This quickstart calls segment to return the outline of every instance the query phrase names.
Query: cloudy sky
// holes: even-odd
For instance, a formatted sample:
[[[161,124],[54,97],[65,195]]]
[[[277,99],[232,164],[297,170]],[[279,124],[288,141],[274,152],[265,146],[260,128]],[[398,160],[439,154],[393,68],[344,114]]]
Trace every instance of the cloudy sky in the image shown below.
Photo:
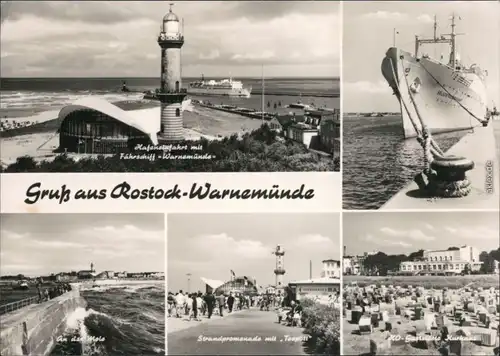
[[[255,278],[258,284],[264,286],[274,283],[275,256],[271,253],[279,243],[285,249],[284,266],[286,270],[284,282],[309,278],[309,261],[312,260],[313,277],[319,277],[322,269],[322,260],[330,258],[340,260],[339,237],[339,214],[170,214],[167,221],[168,287],[169,291],[187,290],[187,273],[191,273],[191,291],[206,289],[199,277],[225,281],[230,280],[230,269],[237,275],[245,275]]]
[[[168,2],[160,1],[145,2],[93,1],[54,1],[2,2],[1,53],[1,71],[3,77],[73,77],[82,76],[105,77],[158,77],[160,69],[160,50],[156,41],[163,16],[169,9]],[[329,2],[270,2],[218,2],[214,1],[194,2],[179,2],[174,4],[174,12],[185,21],[185,43],[183,49],[183,75],[187,77],[198,77],[203,73],[208,76],[242,76],[260,77],[262,63],[266,66],[266,75],[277,77],[328,77],[339,76],[340,38],[339,3]]]
[[[414,53],[414,35],[433,37],[433,16],[437,15],[438,25],[438,33],[450,33],[451,16],[454,12],[463,19],[457,22],[456,31],[467,35],[458,37],[458,51],[464,63],[470,65],[476,63],[489,72],[489,81],[490,105],[492,99],[500,106],[499,81],[500,9],[500,2],[491,1],[487,2],[427,1],[383,2],[379,1],[366,2],[346,1],[343,5],[343,110],[348,112],[371,111],[399,111],[397,102],[381,73],[381,62],[387,49],[393,45],[393,28],[397,29],[396,46]],[[446,59],[449,52],[443,45],[422,47],[423,52],[438,59],[443,52]]]
[[[165,247],[164,214],[1,214],[0,219],[1,236],[0,253],[0,271],[2,275],[21,274],[36,276],[59,272],[89,269],[90,263],[94,263],[97,272],[108,270],[133,272],[150,271],[164,272],[165,268]]]
[[[416,213],[410,212],[377,212],[375,213],[345,213],[343,217],[343,236],[348,255],[363,254],[364,252],[381,251],[387,254],[407,254],[423,249],[446,249],[452,246],[459,247],[463,245],[469,245],[477,248],[481,251],[490,251],[499,247],[499,229],[498,212],[420,212]]]

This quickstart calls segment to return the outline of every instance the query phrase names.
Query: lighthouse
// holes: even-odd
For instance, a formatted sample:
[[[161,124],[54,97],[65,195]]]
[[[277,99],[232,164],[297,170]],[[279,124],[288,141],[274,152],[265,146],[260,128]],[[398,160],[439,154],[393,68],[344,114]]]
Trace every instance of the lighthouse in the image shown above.
[[[169,12],[163,17],[163,21],[158,39],[158,43],[161,48],[161,85],[160,90],[157,95],[161,103],[161,123],[158,138],[160,142],[173,142],[183,140],[183,131],[182,102],[186,95],[186,91],[181,89],[182,85],[181,64],[181,49],[184,43],[184,37],[181,31],[179,19],[172,11],[173,4],[170,4]]]
[[[283,275],[285,274],[284,263],[284,256],[285,252],[281,245],[277,245],[275,251],[274,249],[273,253],[276,257],[276,267],[274,271],[275,277],[275,287],[277,291],[278,295],[282,293],[284,287],[283,282]]]

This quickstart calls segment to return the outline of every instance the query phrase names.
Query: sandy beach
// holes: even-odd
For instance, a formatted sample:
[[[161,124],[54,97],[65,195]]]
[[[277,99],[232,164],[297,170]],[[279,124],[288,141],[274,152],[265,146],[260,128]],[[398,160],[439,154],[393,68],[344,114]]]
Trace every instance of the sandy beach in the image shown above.
[[[457,350],[453,338],[461,336],[469,337],[461,339],[460,346],[463,355],[490,355],[498,345],[498,336],[496,330],[498,326],[498,311],[500,307],[498,303],[498,287],[489,289],[484,288],[428,289],[421,287],[403,287],[397,284],[388,286],[344,287],[345,301],[343,324],[343,345],[345,354],[360,355],[375,354],[372,349],[376,349],[376,354],[393,355],[443,355],[438,349]],[[363,310],[359,298],[356,300],[355,293],[365,293],[376,301]],[[440,341],[444,327],[449,338],[444,343]]]

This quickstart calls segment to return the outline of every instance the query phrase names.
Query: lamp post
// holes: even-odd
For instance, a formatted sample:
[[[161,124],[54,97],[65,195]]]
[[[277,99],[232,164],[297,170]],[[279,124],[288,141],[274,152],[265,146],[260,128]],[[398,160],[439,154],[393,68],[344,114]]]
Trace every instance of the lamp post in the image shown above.
[[[187,273],[187,287],[188,293],[190,293],[190,289],[191,277],[191,273]]]

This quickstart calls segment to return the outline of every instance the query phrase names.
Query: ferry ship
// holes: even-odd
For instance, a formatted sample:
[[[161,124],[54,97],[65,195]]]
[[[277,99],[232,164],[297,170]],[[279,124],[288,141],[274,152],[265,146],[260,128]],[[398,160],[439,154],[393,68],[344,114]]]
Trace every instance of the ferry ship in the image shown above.
[[[311,105],[306,104],[302,103],[299,99],[299,101],[292,103],[288,105],[288,108],[292,108],[308,110],[312,110],[314,107]]]
[[[455,14],[451,20],[451,33],[438,35],[436,16],[434,20],[434,38],[420,38],[416,36],[414,54],[410,53],[394,46],[388,49],[381,65],[382,74],[392,89],[400,105],[405,138],[409,138],[417,136],[416,130],[422,131],[422,126],[418,118],[421,117],[430,132],[449,132],[467,129],[484,124],[488,117],[486,82],[487,72],[475,64],[467,66],[462,63],[456,49],[456,38],[459,34],[455,32]],[[421,44],[449,44],[450,52],[448,61],[443,60],[443,55],[439,60],[424,54],[419,54]]]
[[[245,88],[242,82],[234,80],[231,78],[218,81],[213,80],[205,81],[204,77],[203,75],[201,80],[189,83],[187,90],[188,94],[201,95],[225,96],[236,97],[243,97],[247,98],[250,97],[252,88],[251,87]]]

